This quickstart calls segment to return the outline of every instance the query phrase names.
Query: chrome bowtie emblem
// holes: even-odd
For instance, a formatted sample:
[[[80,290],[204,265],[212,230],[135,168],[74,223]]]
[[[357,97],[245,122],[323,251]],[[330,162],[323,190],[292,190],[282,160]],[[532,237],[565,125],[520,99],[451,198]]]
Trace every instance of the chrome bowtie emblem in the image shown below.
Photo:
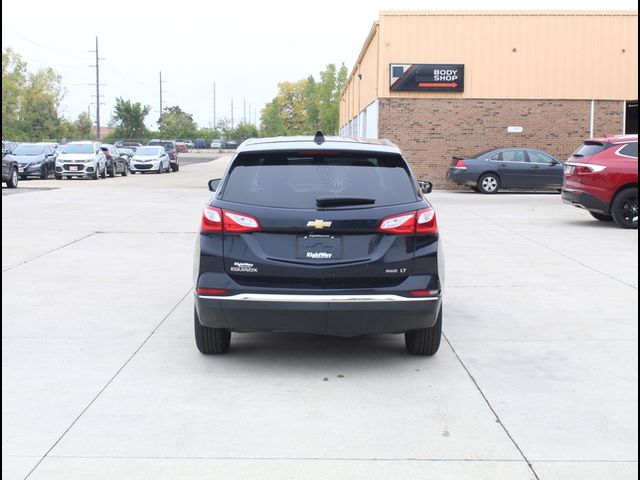
[[[317,229],[322,229],[331,227],[332,223],[333,222],[328,222],[321,220],[317,220],[313,221],[310,221],[307,223],[307,227],[311,227]]]

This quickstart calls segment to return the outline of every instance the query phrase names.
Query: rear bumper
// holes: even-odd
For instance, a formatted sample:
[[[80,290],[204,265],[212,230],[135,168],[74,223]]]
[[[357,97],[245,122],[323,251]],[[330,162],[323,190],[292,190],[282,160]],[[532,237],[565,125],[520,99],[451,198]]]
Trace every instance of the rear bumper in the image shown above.
[[[595,212],[606,214],[610,213],[610,205],[591,194],[583,190],[564,187],[562,190],[561,198],[564,203]]]
[[[466,168],[461,168],[449,167],[446,173],[446,177],[449,181],[454,183],[458,185],[475,186],[479,177],[475,174],[471,174]]]
[[[348,337],[366,334],[383,333],[400,333],[419,328],[427,328],[435,325],[442,301],[440,295],[430,297],[412,298],[389,294],[353,295],[323,295],[253,294],[249,293],[226,296],[195,295],[195,304],[201,324],[213,328],[224,328],[234,331],[244,332],[251,331],[272,331],[325,334]]]

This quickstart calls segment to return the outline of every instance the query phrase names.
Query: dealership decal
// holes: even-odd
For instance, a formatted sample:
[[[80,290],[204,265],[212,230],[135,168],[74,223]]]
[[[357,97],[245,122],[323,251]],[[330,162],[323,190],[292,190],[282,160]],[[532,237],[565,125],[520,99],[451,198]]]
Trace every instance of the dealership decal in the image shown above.
[[[254,267],[254,264],[250,263],[238,262],[234,262],[234,265],[229,269],[233,272],[242,273],[257,273],[258,269]]]

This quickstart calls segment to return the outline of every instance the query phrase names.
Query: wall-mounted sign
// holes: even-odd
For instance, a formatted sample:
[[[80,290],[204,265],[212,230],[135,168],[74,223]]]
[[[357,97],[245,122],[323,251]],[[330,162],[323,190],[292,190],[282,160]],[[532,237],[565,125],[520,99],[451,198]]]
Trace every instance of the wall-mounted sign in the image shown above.
[[[522,133],[523,131],[523,127],[521,126],[508,126],[507,129],[507,133]]]
[[[391,91],[402,91],[451,92],[464,92],[464,64],[390,64],[390,87]]]

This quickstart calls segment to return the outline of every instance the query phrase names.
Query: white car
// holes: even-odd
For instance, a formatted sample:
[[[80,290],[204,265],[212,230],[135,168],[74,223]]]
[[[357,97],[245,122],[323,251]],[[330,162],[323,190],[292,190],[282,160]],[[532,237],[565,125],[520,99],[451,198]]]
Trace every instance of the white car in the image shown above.
[[[87,177],[96,180],[100,178],[106,178],[106,157],[100,147],[100,143],[91,141],[76,141],[65,144],[62,148],[55,161],[55,178],[59,180],[66,177]]]
[[[171,172],[171,165],[169,155],[163,146],[145,146],[143,147],[139,147],[130,161],[130,169],[131,173],[144,172],[167,173]]]

